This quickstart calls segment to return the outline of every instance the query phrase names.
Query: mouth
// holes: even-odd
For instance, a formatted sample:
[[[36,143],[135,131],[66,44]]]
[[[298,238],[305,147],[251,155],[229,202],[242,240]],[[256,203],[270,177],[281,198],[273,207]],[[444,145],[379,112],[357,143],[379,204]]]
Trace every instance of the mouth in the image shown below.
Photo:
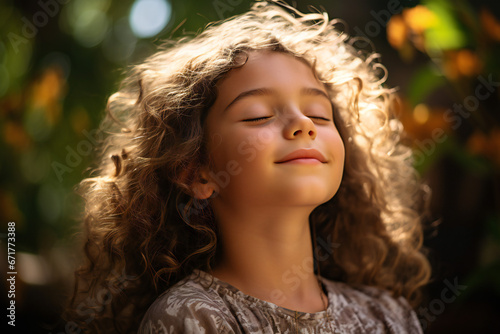
[[[299,149],[287,155],[275,163],[280,164],[286,163],[307,164],[312,164],[325,163],[327,162],[324,156],[320,152],[315,149]]]

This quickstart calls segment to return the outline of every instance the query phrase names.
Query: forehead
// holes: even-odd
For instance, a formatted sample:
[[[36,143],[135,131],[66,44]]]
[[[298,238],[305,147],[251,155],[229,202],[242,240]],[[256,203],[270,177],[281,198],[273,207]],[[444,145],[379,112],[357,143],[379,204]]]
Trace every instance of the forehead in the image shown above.
[[[233,98],[245,90],[264,88],[273,88],[285,90],[292,90],[296,88],[301,88],[305,86],[318,88],[324,91],[324,87],[317,79],[311,67],[303,60],[282,52],[264,51],[251,51],[247,53],[248,57],[244,65],[233,69],[221,80],[217,84],[218,96],[218,100],[223,100]]]

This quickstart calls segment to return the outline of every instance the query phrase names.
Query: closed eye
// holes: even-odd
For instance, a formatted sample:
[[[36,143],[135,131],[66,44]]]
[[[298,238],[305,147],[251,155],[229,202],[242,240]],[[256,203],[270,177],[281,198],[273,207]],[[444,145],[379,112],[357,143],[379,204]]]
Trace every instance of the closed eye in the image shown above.
[[[314,116],[308,116],[311,118],[318,119],[326,121],[332,121],[329,119],[324,117]]]
[[[244,122],[254,122],[267,119],[271,118],[271,116],[263,116],[265,117],[261,117],[255,118],[241,120]]]

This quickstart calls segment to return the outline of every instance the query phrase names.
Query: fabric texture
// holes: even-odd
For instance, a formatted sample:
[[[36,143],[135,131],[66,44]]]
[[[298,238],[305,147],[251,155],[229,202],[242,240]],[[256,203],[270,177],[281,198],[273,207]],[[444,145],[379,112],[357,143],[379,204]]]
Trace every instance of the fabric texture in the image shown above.
[[[193,273],[160,295],[147,311],[140,325],[139,334],[176,333],[282,333],[286,334],[301,333],[305,334],[316,333],[423,333],[417,317],[403,296],[395,299],[386,291],[375,287],[363,286],[354,287],[343,283],[320,278],[328,297],[328,308],[324,311],[313,313],[307,313],[290,310],[245,294],[233,286],[201,270],[195,270]]]

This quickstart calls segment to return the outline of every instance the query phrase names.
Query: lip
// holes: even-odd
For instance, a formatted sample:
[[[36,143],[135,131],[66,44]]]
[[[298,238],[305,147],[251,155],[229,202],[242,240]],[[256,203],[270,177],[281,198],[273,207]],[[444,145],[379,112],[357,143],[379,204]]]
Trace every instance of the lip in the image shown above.
[[[304,163],[313,163],[317,161],[323,163],[327,162],[325,158],[318,150],[314,149],[299,149],[287,155],[275,163],[299,162]]]

